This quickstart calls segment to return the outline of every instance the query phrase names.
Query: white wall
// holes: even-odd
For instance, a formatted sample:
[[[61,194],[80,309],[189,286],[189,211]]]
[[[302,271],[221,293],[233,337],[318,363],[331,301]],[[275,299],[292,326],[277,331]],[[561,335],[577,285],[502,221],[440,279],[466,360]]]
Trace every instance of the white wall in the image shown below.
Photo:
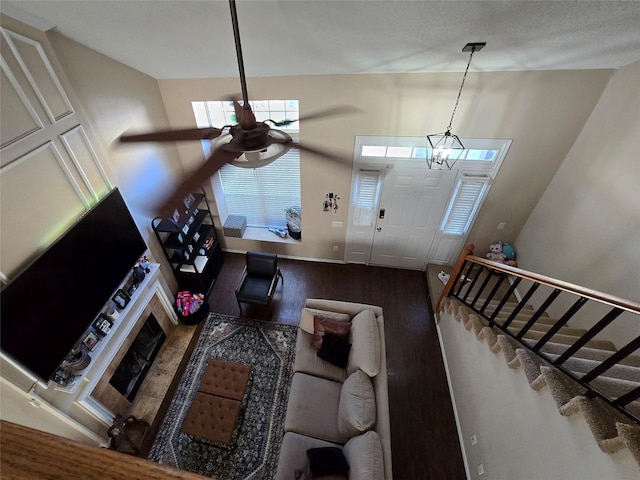
[[[468,239],[477,244],[480,252],[496,239],[513,240],[591,113],[611,74],[608,70],[578,71],[469,73],[453,129],[459,135],[466,138],[513,138],[513,143]],[[424,74],[350,75],[248,78],[249,97],[257,99],[272,98],[300,100],[300,114],[304,115],[336,105],[351,105],[361,109],[364,113],[302,123],[300,140],[353,157],[355,135],[418,136],[443,131],[449,119],[460,84],[461,75],[449,74]],[[348,209],[346,205],[351,185],[351,165],[337,165],[303,152],[301,159],[303,242],[299,245],[286,245],[276,253],[292,256],[338,260],[343,258],[343,249],[334,254],[331,246],[344,244],[346,229],[331,228],[331,220],[341,221],[346,225]],[[161,80],[159,84],[170,122],[175,127],[196,125],[190,101],[220,99],[239,90],[239,80],[234,79]],[[195,168],[204,159],[200,143],[189,144],[185,142],[178,147],[185,169]],[[335,215],[322,214],[322,202],[327,192],[337,192],[344,203]],[[226,247],[239,250],[263,248],[243,239],[226,239]],[[506,230],[496,231],[498,222],[506,222]]]
[[[154,147],[135,152],[112,148],[112,143],[123,130],[133,125],[166,126],[167,119],[155,80],[53,33],[47,35],[2,14],[0,18],[3,27],[38,42],[46,54],[46,59],[69,100],[70,107],[52,120],[43,109],[45,105],[55,105],[57,90],[52,88],[44,104],[32,94],[28,83],[3,38],[2,52],[17,80],[18,88],[10,82],[2,82],[3,136],[8,132],[17,138],[3,150],[1,175],[2,235],[1,247],[2,271],[11,277],[43,248],[49,245],[60,233],[114,184],[119,186],[139,226],[148,240],[155,241],[150,235],[149,219],[143,207],[149,203],[143,192],[157,193],[182,168],[173,145],[166,149]],[[6,360],[0,359],[1,389],[0,416],[6,420],[26,425],[84,442],[105,443],[100,438],[75,421],[39,400],[37,409],[30,403],[33,395],[29,391],[35,380]],[[54,145],[62,157],[68,148],[59,139],[80,125],[86,131],[87,139],[81,145],[96,153],[90,160],[107,172],[108,180],[86,169],[89,162],[81,165],[90,181],[81,180],[81,168],[67,168],[72,173],[66,174],[62,165],[76,165],[70,161],[57,161],[53,154],[37,157],[29,152],[41,150],[41,145]],[[12,116],[20,116],[28,104],[34,106],[38,118],[48,126],[22,136],[20,129],[6,127]],[[30,55],[36,84],[50,84],[47,71],[40,67],[47,64],[39,56]],[[27,55],[34,49],[29,40],[15,37],[21,48],[20,55]],[[26,101],[3,102],[17,98],[11,89],[27,91]],[[90,191],[89,185],[100,187]],[[162,252],[154,256],[162,260]],[[55,152],[52,146],[45,151]]]
[[[638,466],[627,448],[613,455],[605,454],[600,450],[581,413],[566,418],[559,414],[548,388],[544,387],[538,392],[530,388],[522,369],[510,370],[502,356],[491,353],[486,344],[477,340],[474,334],[449,315],[441,313],[438,329],[451,383],[453,399],[460,427],[464,451],[471,479],[510,480],[520,479],[525,480],[618,480],[638,478]],[[485,475],[478,478],[477,467],[480,463],[484,465]],[[479,443],[471,445],[470,438],[475,432]]]
[[[0,377],[0,396],[2,400],[0,411],[0,418],[8,421],[71,439],[85,444],[96,445],[105,445],[104,440],[93,432],[50,405],[46,401],[36,398],[30,393],[25,392],[4,379]]]
[[[151,219],[155,216],[154,205],[170,189],[183,170],[174,143],[154,144],[120,145],[117,140],[120,135],[131,128],[140,131],[167,128],[168,122],[157,81],[152,78],[54,32],[49,32],[48,36],[73,90],[83,107],[104,153],[104,158],[113,173],[115,180],[156,260],[163,263],[164,276],[172,287],[177,286],[150,226]]]
[[[640,303],[640,196],[638,189],[640,180],[640,61],[619,70],[615,73],[568,154],[520,232],[516,241],[519,265],[523,268]],[[640,323],[629,316],[623,327],[614,331],[608,329],[607,334],[619,347],[640,334]]]

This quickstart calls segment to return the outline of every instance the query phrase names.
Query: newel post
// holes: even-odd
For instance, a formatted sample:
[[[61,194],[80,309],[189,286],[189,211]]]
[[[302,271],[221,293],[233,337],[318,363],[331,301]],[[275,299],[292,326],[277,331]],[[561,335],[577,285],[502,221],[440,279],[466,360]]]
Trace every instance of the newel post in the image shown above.
[[[453,288],[455,280],[460,274],[464,263],[467,256],[473,255],[474,248],[475,248],[474,244],[469,244],[464,248],[463,248],[459,256],[448,281],[443,290],[436,304],[436,312],[440,312],[441,304],[442,300],[448,296]]]

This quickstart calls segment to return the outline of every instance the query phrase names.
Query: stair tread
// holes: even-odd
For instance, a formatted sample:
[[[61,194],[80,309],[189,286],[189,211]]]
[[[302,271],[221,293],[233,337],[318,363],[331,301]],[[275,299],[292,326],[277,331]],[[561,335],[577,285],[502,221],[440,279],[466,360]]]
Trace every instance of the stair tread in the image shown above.
[[[586,343],[586,346],[596,349],[612,352],[616,352],[616,349],[612,342],[605,340],[599,340],[593,339]],[[556,334],[550,339],[555,343],[565,344],[569,346],[575,344],[580,337],[570,335]],[[541,339],[545,334],[541,332],[533,331],[528,331],[523,338],[526,340],[530,340],[532,344]]]
[[[635,382],[640,384],[640,367],[620,364],[616,364],[605,372],[605,377]],[[570,358],[562,364],[563,367],[577,374],[583,374],[587,373],[600,365],[602,362],[597,360],[574,357]],[[555,360],[560,357],[558,354],[546,354],[550,359]]]
[[[519,304],[514,302],[506,302],[501,309],[501,311],[506,312],[513,312],[517,308]],[[525,304],[520,311],[524,313],[527,312],[535,312],[533,305]],[[499,302],[492,301],[487,305],[487,310],[494,311],[499,304]],[[482,306],[485,300],[480,298],[475,304]]]
[[[616,399],[638,387],[640,383],[636,382],[621,380],[616,378],[600,376],[590,382],[589,382],[591,386],[600,392],[608,396],[612,399]]]
[[[604,350],[588,347],[583,347],[576,352],[573,356],[576,357],[595,360],[599,361],[603,361],[610,357],[612,353],[610,350]],[[549,342],[542,347],[541,351],[546,354],[561,354],[568,349],[569,345],[553,342]],[[640,356],[634,355],[630,355],[618,362],[619,364],[640,367]]]
[[[561,327],[557,333],[580,337],[585,334],[587,330],[583,329],[567,327]],[[537,322],[532,325],[529,331],[547,332],[551,329],[552,325],[544,324]],[[509,329],[511,330],[518,331],[524,327],[528,323],[525,321],[514,319],[510,324]]]
[[[542,314],[536,321],[536,323],[551,325],[555,325],[558,320],[550,317],[546,314]],[[531,319],[535,312],[522,312],[517,314],[514,318],[514,320],[524,321],[528,321]],[[504,313],[500,313],[496,315],[496,319],[507,320],[511,315],[510,311]],[[492,314],[485,310],[485,314],[490,317]]]

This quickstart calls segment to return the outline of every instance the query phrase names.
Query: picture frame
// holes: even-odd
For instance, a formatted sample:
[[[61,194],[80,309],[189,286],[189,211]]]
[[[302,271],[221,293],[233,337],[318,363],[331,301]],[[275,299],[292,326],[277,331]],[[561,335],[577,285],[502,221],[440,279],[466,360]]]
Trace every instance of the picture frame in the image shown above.
[[[119,288],[112,298],[112,300],[115,304],[117,308],[121,310],[124,309],[129,302],[130,298],[124,290],[120,289]]]
[[[178,210],[179,209],[175,209],[172,216],[172,219],[175,224],[178,224],[180,220],[180,214]]]
[[[99,341],[99,339],[95,332],[91,331],[87,333],[87,334],[82,341],[83,345],[84,345],[91,351],[93,350]]]
[[[184,199],[184,204],[187,209],[189,209],[195,201],[195,198],[193,194],[188,194]]]
[[[100,313],[97,318],[92,325],[95,330],[100,334],[104,336],[108,334],[113,326],[113,323],[109,317],[104,313]]]

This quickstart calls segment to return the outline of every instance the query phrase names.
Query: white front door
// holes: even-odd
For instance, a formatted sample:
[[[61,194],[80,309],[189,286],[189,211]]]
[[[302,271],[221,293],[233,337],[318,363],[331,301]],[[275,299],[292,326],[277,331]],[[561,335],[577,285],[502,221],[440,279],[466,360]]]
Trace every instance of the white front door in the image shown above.
[[[509,148],[512,140],[496,139],[462,139],[466,148],[452,170],[429,170],[425,161],[427,151],[423,137],[356,136],[352,193],[344,261],[359,263],[423,270],[428,262],[439,264],[453,264],[466,239],[473,222]],[[453,188],[456,178],[460,179],[457,188]]]
[[[386,171],[383,182],[369,264],[420,270],[424,270],[432,243],[437,233],[442,216],[456,176],[456,172],[447,170],[430,170],[424,165],[409,167],[395,165]]]

